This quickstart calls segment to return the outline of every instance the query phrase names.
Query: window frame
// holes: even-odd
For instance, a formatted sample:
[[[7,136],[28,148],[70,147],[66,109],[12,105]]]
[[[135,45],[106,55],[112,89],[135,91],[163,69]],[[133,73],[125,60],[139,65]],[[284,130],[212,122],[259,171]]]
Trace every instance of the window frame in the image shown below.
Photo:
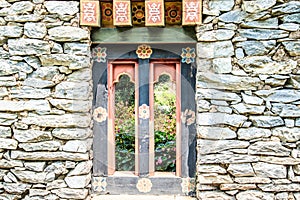
[[[159,62],[177,60],[180,64],[180,73],[177,73],[180,78],[182,88],[180,93],[181,97],[180,103],[181,109],[179,113],[181,128],[181,144],[180,159],[182,160],[181,167],[181,174],[178,176],[149,176],[149,169],[146,175],[142,173],[138,176],[134,174],[124,174],[116,173],[113,175],[108,175],[108,160],[109,154],[107,153],[108,145],[108,120],[101,122],[94,121],[94,126],[93,130],[94,134],[93,151],[93,180],[105,179],[107,186],[101,191],[93,191],[100,194],[139,194],[142,192],[137,190],[136,184],[143,178],[149,179],[153,185],[152,190],[147,194],[159,195],[163,194],[168,195],[172,194],[177,195],[190,195],[194,193],[194,180],[196,169],[196,123],[188,124],[183,120],[183,116],[187,110],[191,110],[195,116],[196,106],[194,97],[195,93],[195,78],[196,68],[194,63],[188,64],[181,62],[181,51],[188,46],[195,48],[195,44],[187,44],[151,44],[153,53],[149,59],[139,59],[135,53],[137,45],[133,44],[105,44],[107,49],[106,54],[108,55],[105,62],[94,62],[93,67],[93,74],[94,100],[93,105],[94,109],[100,106],[107,110],[109,108],[107,103],[108,99],[108,72],[107,68],[110,61],[133,61],[138,63],[138,68],[143,68],[150,60]],[[146,79],[148,85],[150,82],[150,73],[146,74],[140,71],[137,73],[139,77],[139,87],[144,84]],[[148,99],[147,104],[149,106],[150,97],[145,97],[138,105],[145,103],[145,99]],[[145,158],[148,166],[149,158]],[[185,98],[190,95],[193,98]],[[147,66],[149,71],[150,65]],[[186,182],[189,183],[187,188]]]

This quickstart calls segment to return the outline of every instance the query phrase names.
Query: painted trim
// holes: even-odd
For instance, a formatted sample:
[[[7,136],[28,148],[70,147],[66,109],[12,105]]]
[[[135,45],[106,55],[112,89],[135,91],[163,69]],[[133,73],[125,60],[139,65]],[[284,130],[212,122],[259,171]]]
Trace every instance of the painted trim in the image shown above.
[[[131,60],[131,61],[123,60],[125,61],[109,61],[108,66],[108,81],[107,79],[108,85],[108,140],[108,175],[112,175],[114,174],[116,170],[115,145],[115,128],[114,130],[115,125],[114,121],[115,117],[115,111],[114,107],[115,103],[114,97],[115,99],[115,84],[117,81],[120,75],[129,73],[133,78],[134,76],[135,90],[135,119],[137,119],[138,102],[137,101],[138,90],[137,92],[138,84],[138,77],[137,70],[138,66],[137,62]],[[135,121],[135,133],[136,135],[135,140],[135,144],[136,144],[138,127]],[[117,70],[114,68],[119,66],[120,64],[120,68]],[[135,148],[135,157],[138,153]],[[137,165],[137,161],[135,161],[135,165]],[[133,72],[132,70],[133,67]]]

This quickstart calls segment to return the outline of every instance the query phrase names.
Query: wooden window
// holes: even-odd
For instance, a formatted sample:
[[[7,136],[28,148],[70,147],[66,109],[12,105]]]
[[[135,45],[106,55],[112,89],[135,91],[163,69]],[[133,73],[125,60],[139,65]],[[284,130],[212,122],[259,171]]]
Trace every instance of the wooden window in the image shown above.
[[[158,194],[187,194],[193,190],[187,191],[183,189],[184,181],[192,179],[195,175],[196,149],[196,141],[194,88],[195,84],[194,77],[195,71],[192,65],[188,63],[183,63],[180,54],[182,48],[178,48],[180,52],[176,53],[153,48],[151,58],[139,58],[135,50],[127,52],[131,45],[109,45],[105,62],[94,62],[93,70],[95,109],[102,108],[107,112],[107,120],[95,120],[94,129],[94,164],[93,177],[104,177],[108,185],[102,193],[119,194],[137,194],[141,193]],[[165,91],[164,95],[170,95],[170,102],[166,104],[157,104],[158,93]],[[171,125],[170,131],[165,131],[161,120],[167,125]],[[139,186],[148,184],[150,188],[146,189]],[[121,145],[121,140],[126,141],[125,147]],[[167,132],[161,135],[157,134],[163,131]],[[164,142],[158,139],[162,135]],[[119,128],[125,124],[126,128]],[[127,137],[120,137],[121,133]],[[96,47],[101,52],[102,48]]]

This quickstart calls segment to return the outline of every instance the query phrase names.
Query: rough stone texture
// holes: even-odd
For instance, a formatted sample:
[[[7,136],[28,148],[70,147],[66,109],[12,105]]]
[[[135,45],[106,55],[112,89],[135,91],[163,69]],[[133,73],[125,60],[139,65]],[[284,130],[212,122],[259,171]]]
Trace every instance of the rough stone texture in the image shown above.
[[[50,47],[49,43],[41,40],[33,39],[9,39],[8,41],[9,53],[12,55],[31,55],[46,54],[50,54]]]
[[[218,125],[225,124],[237,127],[240,127],[247,119],[245,116],[241,115],[237,115],[235,114],[231,115],[223,113],[201,113],[199,114],[198,115],[198,119],[199,125]]]
[[[228,168],[227,167],[227,171],[231,174],[236,177],[249,176],[253,176],[255,175],[252,167],[250,163],[245,163],[241,164],[230,164]]]
[[[223,175],[212,173],[210,174],[202,174],[199,176],[199,180],[200,184],[216,184],[229,183],[233,183],[233,181],[230,177],[229,175]]]
[[[276,18],[271,18],[269,19],[257,21],[244,22],[240,25],[243,27],[246,28],[265,28],[274,29],[278,28],[278,19]]]
[[[46,1],[45,4],[44,4],[49,13],[53,14],[66,15],[74,15],[79,12],[79,8],[78,7],[79,3],[75,1],[68,1],[64,2],[54,1]]]
[[[90,125],[91,119],[90,115],[86,114],[66,114],[64,115],[43,115],[38,117],[37,115],[32,115],[22,119],[22,122],[29,125],[33,124],[36,125],[43,127],[49,127],[47,126],[54,127],[87,127]]]
[[[253,127],[249,128],[240,128],[237,133],[239,139],[246,140],[250,140],[258,138],[267,138],[271,136],[272,134],[270,130],[269,129],[265,129]]]
[[[228,101],[237,101],[237,102],[241,101],[241,99],[238,95],[234,93],[221,91],[212,89],[199,89],[197,92],[197,97],[203,99],[223,100]]]
[[[39,173],[30,171],[12,170],[11,170],[13,174],[17,177],[22,181],[26,183],[44,183],[48,181],[52,181],[52,180],[47,178],[47,174],[43,172]]]
[[[262,177],[237,177],[236,179],[235,177],[235,182],[242,184],[258,183],[270,183],[271,181],[271,179]]]
[[[14,134],[14,138],[20,142],[38,142],[42,141],[51,140],[52,138],[52,137],[51,133],[47,131],[31,130],[21,130],[15,129],[13,130]]]
[[[200,165],[199,164],[198,169],[199,172],[210,173],[226,174],[227,171],[224,168],[217,165]]]
[[[68,141],[63,147],[62,146],[63,151],[70,152],[76,152],[83,153],[87,152],[88,148],[87,145],[87,141],[73,140]]]
[[[199,192],[198,197],[199,199],[204,200],[214,200],[218,199],[223,200],[234,200],[234,197],[233,197],[222,192],[215,192],[211,191],[208,191],[204,192]]]
[[[202,34],[197,35],[198,37],[198,41],[205,41],[209,42],[220,41],[227,40],[231,39],[234,35],[235,34],[234,31],[230,30],[218,30],[216,31],[207,31]]]
[[[61,198],[70,199],[86,199],[86,198],[88,194],[88,189],[75,189],[65,188],[62,188],[58,189],[52,190],[52,192]]]
[[[269,40],[265,41],[246,41],[237,43],[237,47],[240,47],[245,51],[246,55],[253,56],[258,56],[266,54],[275,47],[276,43],[276,41],[274,40]]]
[[[243,37],[250,39],[267,40],[278,39],[288,37],[289,33],[287,31],[281,30],[275,30],[257,29],[241,29],[243,30],[239,30],[240,35]]]
[[[232,43],[229,41],[221,41],[223,42],[199,43],[197,44],[197,48],[198,54],[200,58],[210,58],[229,57],[233,55],[234,55],[234,49]]]
[[[257,176],[263,177],[276,178],[286,178],[287,176],[287,170],[285,166],[281,165],[272,164],[260,162],[256,163],[253,163],[253,168]]]
[[[200,73],[202,72],[198,73],[198,79],[197,86],[203,88],[219,89],[232,90],[256,90],[259,85],[261,85],[261,81],[257,78],[248,77],[244,77],[229,75],[206,73]]]
[[[288,191],[294,192],[298,192],[299,190],[300,184],[297,184],[293,183],[295,184],[277,184],[279,185],[272,184],[262,185],[258,185],[259,188],[264,191],[269,192],[290,192]]]
[[[89,58],[86,56],[76,56],[68,54],[51,54],[49,55],[42,55],[39,57],[41,61],[41,64],[46,66],[57,65],[61,65],[66,66],[70,69],[78,69],[85,68],[89,67]]]
[[[238,63],[246,72],[251,72],[254,74],[288,74],[292,72],[297,66],[297,62],[291,60],[282,62],[278,62],[272,61],[269,57],[263,56],[248,56],[250,57],[246,57],[239,60]]]
[[[255,162],[259,160],[260,159],[256,156],[244,155],[236,154],[230,153],[232,154],[217,154],[203,155],[199,158],[199,164],[212,164],[219,163],[223,164],[236,163],[246,163]]]
[[[19,144],[19,147],[25,150],[26,151],[55,151],[59,149],[61,145],[60,142],[56,141],[48,141],[44,142],[30,143],[27,143]]]
[[[254,93],[257,95],[267,101],[274,102],[290,103],[296,101],[300,99],[300,92],[297,90],[286,89],[282,90],[260,90]]]
[[[290,55],[291,56],[299,56],[300,54],[300,42],[298,41],[291,41],[289,42],[283,42],[283,44],[285,48],[288,52]]]
[[[249,118],[253,123],[255,125],[258,127],[268,128],[273,127],[284,125],[284,120],[283,122],[282,118],[275,116],[250,116]]]
[[[21,36],[23,32],[23,28],[19,26],[0,26],[0,36],[3,36],[12,38],[16,38]]]
[[[34,161],[39,160],[43,161],[56,160],[64,160],[79,161],[88,160],[88,154],[76,153],[58,152],[28,152],[16,151],[12,151],[11,153],[11,157],[14,159],[27,160]]]
[[[23,199],[28,200],[45,199],[49,200],[66,199],[87,199],[90,186],[92,152],[91,148],[92,126],[91,122],[92,100],[91,82],[92,78],[91,68],[90,35],[88,28],[79,26],[79,1],[18,0],[0,0],[0,148],[0,199],[11,200]],[[78,190],[72,189],[63,181],[75,168],[71,179],[77,180],[82,176],[88,177]],[[72,147],[72,140],[85,141]],[[56,184],[56,186],[47,187],[50,182]],[[63,88],[67,91],[64,97]],[[61,179],[63,183],[58,184]]]
[[[12,139],[0,138],[0,148],[5,149],[17,149],[18,142],[16,140]]]
[[[85,83],[67,82],[62,82],[56,86],[56,91],[54,94],[55,97],[58,98],[74,99],[87,100],[91,91],[91,89],[89,85],[90,84],[85,82]]]
[[[61,26],[59,27],[55,27],[48,30],[49,38],[56,41],[65,41],[63,42],[70,41],[74,41],[87,40],[89,37],[89,33],[87,30],[81,29],[77,27],[65,26]]]
[[[25,23],[24,28],[24,33],[27,37],[32,38],[43,38],[45,37],[47,33],[47,29],[45,23],[35,23],[27,22],[29,23]]]
[[[248,151],[251,154],[266,155],[273,156],[289,156],[290,154],[290,150],[282,146],[280,142],[271,142],[273,141],[265,142],[259,141],[249,146]]]
[[[232,139],[236,138],[236,133],[230,129],[229,128],[215,127],[211,127],[201,126],[197,128],[198,133],[198,137],[206,139],[213,139],[217,140],[224,139]]]
[[[289,142],[296,142],[300,140],[300,128],[290,128],[284,127],[280,127],[278,128],[274,128],[272,131],[272,135],[279,137],[282,140],[280,141]]]
[[[50,101],[51,105],[55,106],[56,108],[72,112],[88,112],[91,107],[91,102],[89,101],[83,101],[79,100],[75,101],[74,100],[58,99],[51,99]]]
[[[300,173],[299,144],[300,110],[299,106],[300,94],[299,61],[300,49],[299,40],[300,2],[291,0],[284,1],[268,0],[246,0],[242,1],[235,1],[233,7],[230,1],[203,1],[203,12],[206,16],[202,25],[197,26],[196,31],[198,42],[196,94],[198,113],[197,117],[198,155],[198,178],[204,180],[212,180],[197,187],[197,196],[201,199],[224,199],[251,200],[300,199],[299,191]],[[212,181],[229,174],[234,183],[216,184]],[[227,61],[215,67],[213,61],[221,58]],[[250,143],[247,147],[237,148],[241,141]],[[212,164],[212,172],[206,169]],[[223,32],[222,38],[217,35]],[[229,33],[233,31],[233,39]],[[202,191],[209,191],[207,195]],[[233,50],[229,45],[233,44]],[[230,145],[234,140],[235,144]],[[240,121],[236,120],[244,118]]]
[[[247,15],[247,13],[243,11],[239,10],[235,10],[222,14],[219,18],[220,20],[227,23],[240,23],[244,20]]]
[[[275,195],[270,193],[266,193],[254,190],[252,190],[248,191],[241,192],[236,196],[237,198],[237,200],[251,200],[249,199],[254,200],[262,200],[260,199],[269,200],[274,200],[275,196]]]
[[[240,114],[262,114],[264,112],[265,108],[265,106],[248,105],[243,103],[238,104],[231,106]]]
[[[81,162],[71,171],[70,172],[68,175],[69,176],[75,176],[84,175],[89,173],[92,167],[92,163],[93,165],[92,161],[87,161],[85,162]]]
[[[65,178],[65,181],[67,185],[71,188],[85,188],[89,183],[91,179],[91,174],[86,174],[88,175],[74,176],[69,176]]]
[[[0,100],[0,111],[10,111],[15,112],[27,110],[25,111],[38,111],[36,110],[50,111],[50,106],[47,100],[38,100],[20,101],[14,101]]]
[[[91,136],[92,135],[92,131],[88,129],[74,128],[56,128],[52,131],[52,135],[57,138],[64,140],[77,139],[85,139]]]
[[[249,145],[249,143],[244,141],[232,140],[202,140],[198,141],[198,146],[200,150],[199,154],[206,154],[217,153],[226,150],[230,149],[247,148]]]

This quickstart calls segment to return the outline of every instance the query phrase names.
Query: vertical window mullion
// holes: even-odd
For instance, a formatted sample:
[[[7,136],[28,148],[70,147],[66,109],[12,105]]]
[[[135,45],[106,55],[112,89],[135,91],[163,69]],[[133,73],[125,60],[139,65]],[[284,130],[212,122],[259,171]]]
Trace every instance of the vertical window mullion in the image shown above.
[[[138,158],[139,164],[139,175],[142,176],[147,176],[149,172],[149,114],[150,116],[149,109],[149,59],[139,59],[139,100],[138,98],[139,106],[139,117],[138,122],[139,120],[138,129],[138,144],[139,152],[138,150],[139,156],[139,160]],[[143,112],[145,113],[140,113]]]
[[[181,161],[181,154],[182,150],[181,145],[181,72],[180,63],[176,63],[176,176],[181,176],[182,167],[181,166],[182,162]]]

